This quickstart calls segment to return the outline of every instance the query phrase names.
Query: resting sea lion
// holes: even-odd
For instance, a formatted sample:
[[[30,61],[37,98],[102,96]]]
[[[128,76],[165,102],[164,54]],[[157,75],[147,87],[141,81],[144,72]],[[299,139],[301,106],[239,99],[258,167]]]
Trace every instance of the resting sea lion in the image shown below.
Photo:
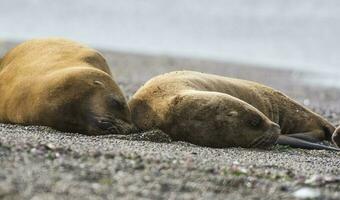
[[[189,71],[179,71],[165,74],[153,78],[137,91],[129,102],[132,114],[132,121],[140,128],[145,130],[154,128],[158,128],[170,135],[173,139],[187,141],[201,146],[218,147],[232,147],[236,146],[247,147],[265,147],[277,143],[290,145],[294,147],[311,148],[336,149],[329,147],[312,143],[323,140],[330,140],[335,128],[322,117],[304,107],[280,92],[268,87],[254,82]]]
[[[91,135],[115,133],[126,133],[133,128],[131,121],[131,114],[125,98],[121,90],[112,77],[108,66],[104,58],[96,51],[92,49],[75,42],[63,39],[36,39],[22,43],[10,51],[4,56],[0,64],[0,123],[13,123],[27,125],[40,125],[49,126],[62,131],[75,132]]]

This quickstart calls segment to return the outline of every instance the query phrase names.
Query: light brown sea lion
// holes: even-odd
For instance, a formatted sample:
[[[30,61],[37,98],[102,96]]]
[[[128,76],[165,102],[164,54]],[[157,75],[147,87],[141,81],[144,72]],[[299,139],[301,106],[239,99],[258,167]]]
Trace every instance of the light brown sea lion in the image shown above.
[[[117,133],[123,134],[128,132],[132,128],[130,111],[123,93],[117,84],[113,79],[109,68],[105,60],[101,54],[96,51],[81,44],[71,41],[63,39],[54,38],[52,39],[37,39],[25,42],[10,50],[3,58],[0,64],[0,123],[13,123],[27,125],[40,125],[49,126],[62,131],[75,132],[91,135]]]
[[[333,148],[311,143],[323,140],[330,140],[335,127],[320,116],[278,91],[255,82],[190,71],[178,71],[161,75],[151,79],[137,91],[129,102],[132,114],[132,121],[140,128],[144,130],[158,128],[170,135],[173,139],[187,141],[201,146],[218,147],[232,147],[236,146],[247,147],[265,147],[277,143],[290,145],[296,147],[319,149],[335,149]]]

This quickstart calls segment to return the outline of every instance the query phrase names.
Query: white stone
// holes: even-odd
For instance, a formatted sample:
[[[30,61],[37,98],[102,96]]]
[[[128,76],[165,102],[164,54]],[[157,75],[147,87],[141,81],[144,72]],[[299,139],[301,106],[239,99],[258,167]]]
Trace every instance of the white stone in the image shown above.
[[[319,190],[317,189],[305,187],[299,189],[293,193],[293,196],[300,199],[311,199],[315,198],[320,197],[321,194]]]

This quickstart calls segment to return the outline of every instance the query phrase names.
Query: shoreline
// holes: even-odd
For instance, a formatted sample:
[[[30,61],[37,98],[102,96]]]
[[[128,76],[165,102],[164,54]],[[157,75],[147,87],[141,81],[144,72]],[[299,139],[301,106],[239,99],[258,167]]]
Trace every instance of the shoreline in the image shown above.
[[[340,89],[340,84],[338,81],[337,72],[332,69],[325,70],[307,69],[309,67],[299,68],[294,67],[287,65],[278,64],[270,65],[271,64],[250,63],[250,61],[246,62],[230,61],[199,57],[195,57],[175,55],[161,54],[156,54],[149,52],[145,53],[141,53],[140,51],[116,50],[111,50],[107,48],[102,48],[94,46],[89,46],[103,53],[111,54],[115,54],[140,59],[152,59],[171,60],[178,60],[185,61],[188,63],[210,63],[219,66],[236,67],[234,66],[245,68],[252,68],[264,70],[268,70],[273,72],[277,72],[295,74],[301,83],[309,87],[330,88],[336,89]],[[0,50],[0,57],[5,53],[4,49],[10,49],[23,41],[17,40],[0,40],[0,45],[4,46]]]

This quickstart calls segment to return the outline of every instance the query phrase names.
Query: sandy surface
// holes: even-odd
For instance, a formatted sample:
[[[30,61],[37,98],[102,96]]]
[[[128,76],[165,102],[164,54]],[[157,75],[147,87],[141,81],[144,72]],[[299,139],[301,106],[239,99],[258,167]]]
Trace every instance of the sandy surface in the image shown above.
[[[0,124],[0,199],[151,199],[290,199],[310,195],[309,197],[321,199],[340,199],[340,153],[325,151],[310,151],[277,146],[269,150],[245,149],[240,148],[218,149],[200,147],[182,142],[173,142],[160,132],[156,131],[126,136],[102,136],[92,137],[60,132],[46,127],[28,127]],[[103,51],[120,85],[129,97],[147,80],[155,75],[178,69],[188,69],[254,80],[281,90],[312,109],[322,114],[335,124],[340,123],[340,91],[332,88],[317,88],[306,85],[300,80],[308,74],[296,72],[275,70],[208,61],[165,57],[167,56],[146,56]],[[0,56],[12,45],[0,44]]]

